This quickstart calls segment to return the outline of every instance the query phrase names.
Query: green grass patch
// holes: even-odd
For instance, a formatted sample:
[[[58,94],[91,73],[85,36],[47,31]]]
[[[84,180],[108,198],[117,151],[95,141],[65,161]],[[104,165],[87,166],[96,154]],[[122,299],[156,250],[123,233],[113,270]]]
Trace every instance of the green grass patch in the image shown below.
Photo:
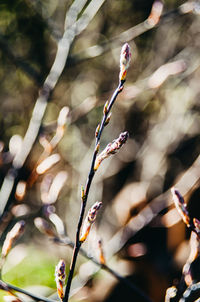
[[[54,272],[55,272],[55,266],[59,260],[50,258],[47,254],[38,251],[34,249],[28,249],[28,255],[20,263],[3,275],[3,279],[7,282],[20,287],[24,287],[34,285],[40,285],[47,286],[52,288],[56,288]]]

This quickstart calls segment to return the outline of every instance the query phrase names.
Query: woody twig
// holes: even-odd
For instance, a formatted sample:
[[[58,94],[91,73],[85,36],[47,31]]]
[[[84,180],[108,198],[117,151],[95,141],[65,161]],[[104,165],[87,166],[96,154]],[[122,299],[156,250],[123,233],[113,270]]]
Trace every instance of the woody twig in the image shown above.
[[[96,139],[95,146],[89,173],[85,188],[82,189],[82,201],[80,214],[77,228],[75,245],[72,258],[65,294],[63,301],[67,302],[69,298],[69,294],[70,290],[76,262],[77,258],[82,242],[80,239],[80,234],[84,216],[88,197],[92,181],[94,176],[97,169],[96,160],[98,163],[98,159],[97,155],[99,151],[100,146],[100,142],[101,136],[105,126],[108,124],[111,116],[111,110],[113,105],[119,94],[122,90],[124,84],[126,80],[127,69],[128,69],[131,57],[130,48],[126,42],[122,48],[121,52],[120,61],[120,66],[119,83],[117,88],[114,92],[110,100],[106,102],[103,111],[103,117],[100,124],[98,125],[95,133]],[[113,145],[110,146],[111,150],[109,153],[109,147],[103,154],[101,161],[110,155],[110,153],[115,153],[126,141],[128,137],[128,132],[123,137],[123,139],[119,141]]]

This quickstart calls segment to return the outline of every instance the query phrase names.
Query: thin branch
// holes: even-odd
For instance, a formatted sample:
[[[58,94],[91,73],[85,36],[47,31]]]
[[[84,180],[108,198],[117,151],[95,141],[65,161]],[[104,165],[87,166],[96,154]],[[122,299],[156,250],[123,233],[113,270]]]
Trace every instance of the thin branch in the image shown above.
[[[85,192],[84,199],[82,202],[80,214],[77,229],[76,238],[76,242],[73,253],[72,260],[70,267],[70,270],[67,283],[65,295],[63,302],[67,302],[69,297],[69,293],[73,276],[76,262],[79,251],[81,246],[81,242],[79,240],[80,236],[80,232],[85,212],[85,210],[89,193],[90,187],[95,173],[94,168],[95,162],[97,155],[98,152],[97,147],[99,143],[105,124],[105,122],[116,99],[118,95],[122,90],[123,85],[124,81],[120,81],[118,88],[115,91],[109,103],[107,111],[104,115],[102,119],[101,124],[98,135],[96,139],[95,147],[94,151],[91,165],[90,170],[87,181],[86,186]]]
[[[153,199],[150,203],[141,210],[139,214],[129,220],[129,222],[122,228],[111,238],[106,247],[106,254],[110,257],[115,254],[124,246],[128,239],[135,235],[136,233],[147,225],[156,217],[159,212],[168,207],[173,203],[171,196],[171,192],[170,189]],[[194,162],[192,166],[188,169],[178,181],[175,185],[182,193],[184,197],[191,189],[193,187],[199,182],[200,156],[199,155],[198,157]]]
[[[152,25],[148,25],[147,20],[146,20],[130,28],[113,38],[108,41],[90,47],[83,51],[68,56],[67,63],[71,67],[83,61],[97,57],[115,48],[120,46],[122,43],[131,41],[135,38],[152,29],[156,27]],[[41,84],[42,79],[40,74],[29,64],[22,58],[16,57],[7,44],[6,40],[4,39],[3,35],[0,35],[0,48],[16,66],[26,73],[36,84]],[[192,10],[184,10],[183,8],[189,4],[192,8],[196,2],[190,2],[188,1],[183,4],[177,8],[164,14],[160,18],[160,22],[155,26],[157,27],[165,21],[165,22],[169,19],[173,17],[181,16],[192,12]],[[75,5],[76,0],[72,5],[67,13],[68,15],[68,21],[66,21],[66,25],[72,24],[70,20],[74,20],[74,16],[69,18],[69,11],[74,12],[78,9]],[[71,9],[74,4],[74,10]],[[98,3],[105,2],[103,0]],[[77,1],[78,5],[81,1]]]
[[[104,113],[103,117],[100,124],[97,128],[96,133],[96,140],[90,169],[86,184],[85,189],[82,196],[82,201],[79,219],[77,229],[75,246],[73,252],[68,279],[66,288],[65,295],[63,302],[67,302],[69,298],[69,294],[77,258],[82,243],[80,240],[80,233],[82,225],[86,207],[88,197],[91,185],[95,172],[95,163],[99,149],[101,136],[111,111],[113,105],[117,97],[122,90],[125,82],[126,76],[126,70],[128,67],[130,59],[130,49],[127,43],[123,48],[123,52],[121,53],[120,64],[120,77],[119,84],[117,88],[114,92],[109,102],[107,101],[104,107],[103,113]]]

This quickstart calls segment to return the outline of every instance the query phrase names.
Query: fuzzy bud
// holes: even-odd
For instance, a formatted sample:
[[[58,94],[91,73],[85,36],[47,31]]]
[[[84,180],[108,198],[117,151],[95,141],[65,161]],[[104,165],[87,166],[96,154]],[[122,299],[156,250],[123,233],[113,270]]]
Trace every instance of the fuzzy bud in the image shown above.
[[[131,56],[130,47],[128,43],[125,43],[122,48],[121,50],[120,61],[120,72],[119,77],[120,81],[125,81],[126,79],[127,70],[129,66],[131,58]]]
[[[129,135],[127,131],[126,131],[122,133],[121,133],[119,137],[112,142],[108,144],[104,150],[98,155],[95,162],[94,169],[96,171],[100,165],[103,160],[107,158],[111,155],[116,153],[126,142],[128,138]]]
[[[95,222],[97,215],[98,210],[101,208],[102,204],[102,202],[96,202],[90,209],[88,212],[88,213],[83,224],[82,232],[81,235],[80,242],[84,242],[86,239],[90,231],[92,224]]]
[[[57,289],[58,295],[61,301],[63,300],[64,296],[64,287],[66,275],[65,274],[65,264],[64,260],[60,260],[57,266],[56,265],[55,274],[55,278]]]

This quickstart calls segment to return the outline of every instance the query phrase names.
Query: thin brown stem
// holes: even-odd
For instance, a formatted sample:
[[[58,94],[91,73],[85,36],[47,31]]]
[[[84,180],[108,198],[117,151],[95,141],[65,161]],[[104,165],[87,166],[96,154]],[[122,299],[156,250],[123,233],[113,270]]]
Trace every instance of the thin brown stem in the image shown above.
[[[69,273],[66,287],[65,294],[63,301],[63,302],[68,301],[69,297],[70,287],[71,289],[71,284],[75,268],[77,258],[81,245],[80,241],[78,239],[78,243],[77,241],[75,246],[74,244],[74,247],[72,259],[70,267],[70,269]]]
[[[64,296],[63,302],[67,302],[69,298],[69,294],[70,290],[75,267],[78,254],[81,246],[80,237],[80,233],[82,225],[86,207],[88,197],[92,181],[95,173],[94,169],[95,161],[97,156],[98,150],[97,152],[97,147],[100,141],[101,136],[104,129],[106,120],[118,95],[122,91],[125,80],[121,80],[117,88],[114,92],[109,102],[107,109],[104,113],[96,139],[95,147],[94,150],[90,169],[87,181],[86,183],[84,197],[82,201],[81,209],[78,223],[76,237],[76,241],[74,249],[70,267],[70,271],[69,273],[65,294],[65,298]]]

